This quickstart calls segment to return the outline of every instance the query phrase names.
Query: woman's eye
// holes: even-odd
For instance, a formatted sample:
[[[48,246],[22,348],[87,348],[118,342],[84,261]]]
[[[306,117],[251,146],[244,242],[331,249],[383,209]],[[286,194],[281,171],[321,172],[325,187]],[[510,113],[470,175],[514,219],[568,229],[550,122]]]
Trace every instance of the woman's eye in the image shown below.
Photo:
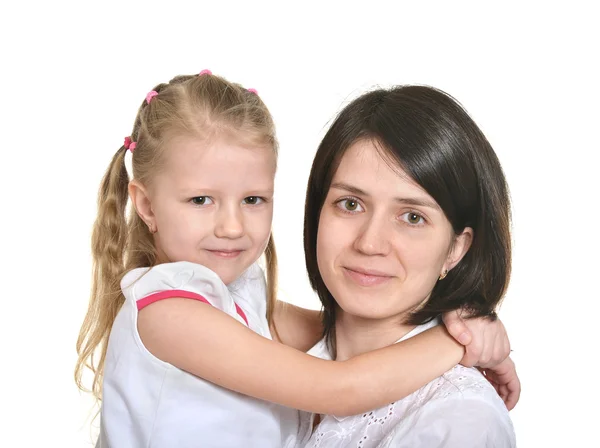
[[[403,214],[403,216],[405,221],[409,223],[409,224],[416,225],[423,224],[424,222],[424,218],[420,215],[416,213],[410,212]]]
[[[264,202],[264,199],[260,197],[254,196],[249,196],[244,199],[244,203],[248,205],[256,205],[261,203]]]
[[[353,212],[362,211],[362,208],[359,202],[355,199],[347,198],[348,199],[343,199],[338,202],[337,206],[343,210],[341,211],[349,212]]]
[[[210,197],[206,196],[200,196],[196,197],[191,198],[191,202],[195,205],[207,205],[212,203],[212,201]]]
[[[356,201],[352,200],[345,200],[344,203],[345,208],[350,211],[354,211],[358,208],[358,204]]]

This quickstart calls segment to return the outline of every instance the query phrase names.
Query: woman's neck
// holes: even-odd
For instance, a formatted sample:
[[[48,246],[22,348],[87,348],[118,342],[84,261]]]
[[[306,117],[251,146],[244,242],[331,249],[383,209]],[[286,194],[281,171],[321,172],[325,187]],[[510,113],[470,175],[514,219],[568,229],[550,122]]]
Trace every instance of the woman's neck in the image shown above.
[[[413,329],[416,325],[407,325],[402,323],[406,316],[404,314],[398,315],[385,319],[368,319],[348,314],[338,308],[337,313],[335,330],[336,342],[337,360],[342,361],[364,353],[391,345],[400,339]]]

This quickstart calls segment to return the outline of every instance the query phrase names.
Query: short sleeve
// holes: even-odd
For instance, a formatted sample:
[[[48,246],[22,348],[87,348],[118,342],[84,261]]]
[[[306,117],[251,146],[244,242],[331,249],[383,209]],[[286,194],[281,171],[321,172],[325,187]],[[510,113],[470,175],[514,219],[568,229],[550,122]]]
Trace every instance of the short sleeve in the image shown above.
[[[228,289],[215,272],[201,265],[188,262],[163,263],[150,268],[141,268],[132,270],[125,275],[121,283],[122,290],[126,298],[136,303],[138,309],[154,301],[175,297],[189,298],[202,301],[232,316],[245,324],[246,318],[234,301]]]
[[[496,409],[497,404],[489,402],[478,397],[466,398],[456,394],[454,398],[430,404],[419,409],[415,413],[406,416],[381,446],[399,448],[409,448],[420,446],[431,448],[514,448],[516,444],[514,430],[507,412]]]

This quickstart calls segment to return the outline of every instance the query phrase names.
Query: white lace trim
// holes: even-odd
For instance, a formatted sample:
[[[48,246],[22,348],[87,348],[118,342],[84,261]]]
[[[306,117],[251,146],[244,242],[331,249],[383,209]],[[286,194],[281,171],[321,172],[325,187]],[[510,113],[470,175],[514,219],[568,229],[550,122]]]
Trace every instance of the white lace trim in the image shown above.
[[[474,397],[479,397],[485,401],[501,401],[493,388],[477,370],[458,365],[443,375],[404,399],[373,411],[351,417],[339,418],[332,416],[324,416],[321,422],[314,432],[307,446],[311,448],[326,447],[342,447],[375,448],[391,440],[393,433],[393,429],[408,417],[415,414],[425,406],[434,406],[442,401],[459,399],[463,396]]]

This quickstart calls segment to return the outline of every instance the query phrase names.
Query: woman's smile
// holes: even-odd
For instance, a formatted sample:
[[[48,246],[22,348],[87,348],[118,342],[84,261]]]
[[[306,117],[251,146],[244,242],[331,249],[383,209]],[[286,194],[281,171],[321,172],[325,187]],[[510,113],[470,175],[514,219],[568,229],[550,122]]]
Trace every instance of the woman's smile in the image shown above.
[[[378,286],[391,281],[395,277],[375,270],[373,270],[355,267],[344,266],[342,270],[345,276],[360,286],[367,287]]]

